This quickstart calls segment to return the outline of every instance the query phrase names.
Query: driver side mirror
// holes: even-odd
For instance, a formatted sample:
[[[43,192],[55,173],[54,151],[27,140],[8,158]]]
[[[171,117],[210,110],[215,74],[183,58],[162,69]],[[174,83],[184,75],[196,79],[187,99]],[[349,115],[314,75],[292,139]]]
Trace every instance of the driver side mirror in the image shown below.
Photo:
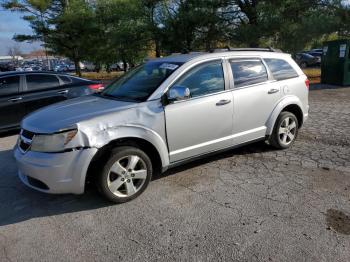
[[[167,98],[169,102],[179,101],[187,99],[191,97],[190,90],[189,88],[182,86],[176,85],[172,87],[171,87],[169,91],[167,93]]]

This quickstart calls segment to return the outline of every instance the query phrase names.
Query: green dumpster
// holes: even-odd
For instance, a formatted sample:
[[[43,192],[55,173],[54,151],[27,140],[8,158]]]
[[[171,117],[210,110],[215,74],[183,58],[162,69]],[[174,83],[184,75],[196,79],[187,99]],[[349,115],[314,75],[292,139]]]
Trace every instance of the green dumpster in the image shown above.
[[[328,84],[340,85],[344,86],[346,85],[350,85],[350,51],[349,53],[350,40],[337,40],[333,41],[325,42],[323,46],[323,51],[321,63],[321,82]]]

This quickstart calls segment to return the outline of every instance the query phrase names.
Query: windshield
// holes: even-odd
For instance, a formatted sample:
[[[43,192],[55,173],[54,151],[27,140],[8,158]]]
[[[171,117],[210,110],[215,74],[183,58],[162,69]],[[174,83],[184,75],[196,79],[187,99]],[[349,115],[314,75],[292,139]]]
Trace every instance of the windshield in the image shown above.
[[[127,101],[135,101],[140,102],[144,101],[159,87],[161,83],[171,75],[182,63],[164,62],[158,62],[149,62],[141,65],[130,71],[124,75],[116,81],[109,85],[101,94],[103,96],[113,97],[114,98]]]

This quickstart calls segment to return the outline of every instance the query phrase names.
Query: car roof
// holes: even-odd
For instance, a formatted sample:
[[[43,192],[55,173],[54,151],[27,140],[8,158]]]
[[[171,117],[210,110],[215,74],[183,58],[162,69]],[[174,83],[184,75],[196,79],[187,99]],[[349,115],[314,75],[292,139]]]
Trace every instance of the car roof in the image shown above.
[[[177,63],[185,63],[192,60],[199,59],[203,59],[219,57],[245,56],[255,56],[268,58],[289,57],[290,57],[290,54],[274,51],[255,51],[253,48],[251,52],[247,49],[242,49],[242,51],[231,51],[211,52],[213,53],[205,52],[196,52],[185,54],[176,54],[160,58],[157,58],[149,60],[148,62],[163,62],[172,63],[170,62]]]
[[[0,72],[0,76],[6,76],[19,75],[23,75],[36,73],[45,74],[63,75],[65,75],[73,77],[77,77],[69,74],[59,72],[47,71],[6,71],[4,72]]]

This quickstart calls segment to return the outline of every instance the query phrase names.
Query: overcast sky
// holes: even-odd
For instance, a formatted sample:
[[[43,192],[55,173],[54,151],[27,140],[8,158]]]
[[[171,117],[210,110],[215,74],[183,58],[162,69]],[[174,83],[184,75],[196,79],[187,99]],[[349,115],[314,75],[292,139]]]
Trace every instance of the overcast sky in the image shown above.
[[[0,55],[7,55],[9,48],[17,44],[23,52],[27,53],[33,50],[40,49],[40,43],[27,44],[29,43],[18,43],[11,39],[15,33],[20,34],[31,34],[31,29],[28,23],[21,19],[21,14],[14,12],[5,11],[2,9],[0,9]]]

